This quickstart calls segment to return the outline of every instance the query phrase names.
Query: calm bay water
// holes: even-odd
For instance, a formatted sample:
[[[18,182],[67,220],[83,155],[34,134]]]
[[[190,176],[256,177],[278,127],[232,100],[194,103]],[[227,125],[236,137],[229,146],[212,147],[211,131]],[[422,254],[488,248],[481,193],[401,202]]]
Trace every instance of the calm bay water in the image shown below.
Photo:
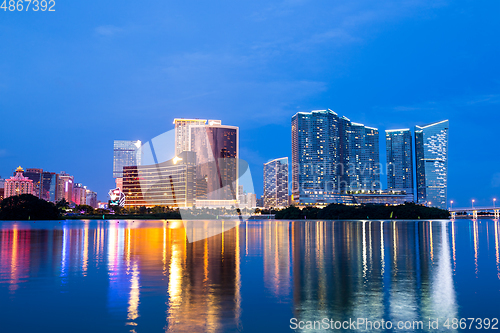
[[[189,244],[182,221],[80,221],[0,222],[0,332],[290,332],[290,319],[309,321],[331,318],[335,320],[357,319],[401,321],[422,321],[425,325],[424,331],[457,331],[443,327],[446,318],[500,318],[500,223],[492,220],[458,221],[260,221],[244,222],[235,228],[207,239]],[[439,318],[439,330],[428,330],[429,318],[433,321]]]

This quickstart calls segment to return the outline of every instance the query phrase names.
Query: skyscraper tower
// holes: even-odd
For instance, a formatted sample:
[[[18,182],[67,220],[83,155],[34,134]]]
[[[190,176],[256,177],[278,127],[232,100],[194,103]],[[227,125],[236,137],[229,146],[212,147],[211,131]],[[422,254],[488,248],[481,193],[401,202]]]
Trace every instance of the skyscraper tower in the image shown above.
[[[344,120],[343,128],[340,134],[345,144],[345,148],[341,152],[344,163],[344,175],[342,178],[347,184],[346,189],[353,192],[377,190],[380,189],[379,141],[379,134],[378,129],[361,124]]]
[[[389,190],[404,191],[409,194],[414,193],[413,188],[413,160],[412,137],[410,129],[397,129],[395,130],[386,130],[386,148],[387,174],[387,187]]]
[[[380,189],[379,142],[379,134],[378,129],[352,122],[346,117],[339,118],[337,114],[331,110],[323,110],[308,112],[299,112],[292,117],[292,201],[296,204],[325,204],[335,202],[344,202],[344,198],[338,197],[347,191],[362,192]]]
[[[196,196],[197,200],[208,200],[212,203],[205,201],[206,205],[217,204],[215,201],[237,201],[238,193],[239,128],[235,126],[222,125],[220,120],[209,120],[207,125],[189,125],[190,151],[196,152]],[[184,142],[181,146],[185,146]]]
[[[141,140],[134,141],[124,140],[115,140],[114,143],[113,173],[114,178],[123,178],[123,166],[136,166],[141,165],[141,157],[138,153],[141,146]]]
[[[52,202],[57,202],[57,183],[58,175],[52,172],[43,171],[43,169],[33,168],[29,168],[24,172],[24,176],[32,180],[33,180],[34,195],[41,199]]]
[[[373,127],[365,126],[365,149],[363,158],[365,162],[364,165],[365,173],[364,171],[363,187],[367,190],[381,190],[380,175],[379,138],[379,133],[378,129]]]
[[[287,207],[289,203],[288,200],[288,156],[283,158],[279,158],[268,162],[264,164],[264,208],[270,208]]]
[[[447,205],[447,185],[448,163],[448,142],[449,120],[442,121],[422,126],[415,126],[416,171],[417,181],[417,194],[418,202],[426,205],[446,209]]]
[[[189,127],[195,125],[205,125],[208,120],[202,119],[194,119],[174,118],[175,132],[175,154],[178,155],[184,151],[190,151],[190,145],[191,141],[190,136],[190,132]]]
[[[316,111],[296,113],[292,118],[292,201],[296,204],[311,204],[331,202],[336,191],[336,187],[339,179],[338,178],[336,167],[341,162],[339,150],[340,149],[339,126],[339,116],[333,111],[329,109]]]

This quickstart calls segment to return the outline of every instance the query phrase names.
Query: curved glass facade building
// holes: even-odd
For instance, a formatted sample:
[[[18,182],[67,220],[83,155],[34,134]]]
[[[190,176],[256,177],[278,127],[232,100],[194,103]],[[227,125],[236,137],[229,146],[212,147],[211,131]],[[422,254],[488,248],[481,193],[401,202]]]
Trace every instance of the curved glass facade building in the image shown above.
[[[123,192],[126,197],[125,206],[145,206],[149,207],[156,206],[183,207],[189,207],[193,206],[195,193],[196,189],[195,185],[196,169],[196,153],[185,151],[174,158],[166,162],[150,165],[128,166],[123,167]]]
[[[415,126],[416,173],[417,183],[417,198],[419,203],[429,206],[437,207],[443,209],[447,209],[447,185],[448,163],[448,143],[449,121],[445,120],[440,122],[430,124],[423,126]]]
[[[288,156],[270,161],[264,164],[264,171],[263,169],[264,177],[264,208],[270,208],[287,207],[289,203],[288,200]]]
[[[114,140],[113,170],[113,178],[119,178],[123,177],[123,167],[128,166],[136,166],[141,165],[141,156],[138,152],[141,145],[141,141],[119,140]]]
[[[196,200],[223,201],[237,201],[238,189],[238,127],[232,126],[221,125],[220,121],[209,120],[209,125],[197,125],[189,126],[190,135],[191,141],[189,150],[196,153],[196,181],[197,189]]]

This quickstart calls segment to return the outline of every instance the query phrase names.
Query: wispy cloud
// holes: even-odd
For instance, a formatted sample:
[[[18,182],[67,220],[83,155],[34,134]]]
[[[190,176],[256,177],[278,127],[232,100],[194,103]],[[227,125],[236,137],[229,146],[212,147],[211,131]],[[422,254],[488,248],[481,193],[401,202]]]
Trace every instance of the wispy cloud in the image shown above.
[[[419,12],[447,5],[447,0],[436,0],[431,3],[423,0],[414,0],[392,1],[383,0],[379,1],[351,1],[329,2],[322,6],[322,12],[312,14],[319,21],[299,39],[284,38],[282,33],[278,39],[271,41],[262,41],[262,45],[253,48],[274,47],[284,49],[306,49],[313,46],[327,43],[337,45],[363,42],[365,33],[372,31],[369,27],[377,24],[400,20]],[[270,5],[252,14],[251,18],[257,21],[269,21],[283,18],[288,16],[292,19],[299,12],[306,16],[311,7],[310,0],[285,0],[279,3]],[[328,21],[327,25],[323,24],[323,20]]]
[[[500,173],[497,173],[493,175],[491,183],[491,186],[494,188],[500,187]]]
[[[113,36],[123,31],[123,28],[118,27],[113,25],[105,25],[95,28],[95,32],[99,35],[109,37]]]
[[[452,108],[465,107],[475,105],[473,106],[484,104],[482,105],[500,104],[500,94],[487,94],[483,95],[474,95],[464,96],[459,98],[455,98],[433,101],[428,101],[421,103],[410,105],[403,106],[403,105],[385,108],[379,108],[382,109],[391,109],[394,111],[427,111],[444,110]]]

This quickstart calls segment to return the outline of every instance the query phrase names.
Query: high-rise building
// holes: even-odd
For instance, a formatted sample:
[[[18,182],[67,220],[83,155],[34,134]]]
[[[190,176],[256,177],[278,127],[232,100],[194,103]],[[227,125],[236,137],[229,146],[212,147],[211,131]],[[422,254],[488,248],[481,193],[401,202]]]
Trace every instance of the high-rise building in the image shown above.
[[[72,196],[73,202],[77,205],[86,205],[87,199],[87,188],[81,184],[79,183],[75,183],[73,187],[73,192]]]
[[[59,173],[57,183],[57,197],[56,201],[61,201],[59,200],[65,199],[70,204],[73,200],[73,191],[74,177],[70,175],[63,171]]]
[[[4,194],[4,198],[6,198],[23,194],[30,194],[34,195],[33,182],[32,180],[28,178],[23,176],[24,170],[19,166],[16,170],[15,176],[10,177],[10,179],[6,179],[5,181]]]
[[[422,126],[415,126],[416,173],[417,191],[417,198],[419,203],[443,209],[447,209],[447,185],[448,163],[448,142],[449,120],[442,121]]]
[[[410,129],[398,129],[396,130],[386,130],[386,150],[387,172],[387,190],[404,191],[408,194],[413,193],[413,160],[412,137]]]
[[[174,119],[175,131],[175,152],[177,156],[184,151],[190,151],[191,140],[190,136],[190,132],[189,128],[193,125],[205,125],[208,120],[200,119],[191,119],[178,118]]]
[[[27,168],[23,174],[23,176],[28,178],[32,180],[33,182],[33,193],[36,197],[40,198],[42,187],[42,177],[43,169],[35,168]]]
[[[239,143],[238,134],[239,129],[235,126],[222,125],[220,120],[209,120],[207,125],[190,125],[189,129],[191,141],[189,150],[196,153],[196,193],[197,207],[206,206],[219,206],[224,205],[224,200],[228,207],[238,200],[238,160],[239,156],[238,147]]]
[[[288,180],[288,156],[283,158],[279,158],[268,162],[264,164],[264,185],[263,183],[264,191],[264,208],[278,208],[287,207],[289,204],[288,191],[289,193]]]
[[[378,129],[353,122],[342,116],[341,121],[340,139],[341,145],[340,153],[342,164],[340,171],[338,171],[341,181],[339,188],[341,191],[345,190],[353,192],[361,192],[379,190],[381,186],[380,183],[379,142],[379,134]]]
[[[57,197],[57,183],[58,175],[52,172],[43,171],[43,169],[35,168],[29,168],[24,172],[24,176],[32,180],[33,180],[34,191],[34,195],[41,199],[52,202],[56,202]]]
[[[196,154],[193,152],[185,151],[169,161],[152,165],[132,166],[124,167],[123,184],[123,192],[125,195],[125,206],[146,206],[193,207],[196,188],[195,180],[196,172]]]
[[[379,138],[379,133],[377,129],[352,122],[346,117],[339,117],[332,109],[308,112],[299,112],[292,117],[292,203],[302,205],[319,205],[331,203],[351,203],[353,198],[344,194],[349,192],[368,192],[380,189]]]
[[[334,202],[338,180],[337,167],[341,161],[340,157],[339,118],[337,114],[331,110],[319,110],[321,111],[303,112],[299,112],[292,117],[292,202],[299,204],[313,204]]]
[[[363,186],[362,190],[369,190],[367,191],[379,190],[381,189],[380,176],[380,165],[379,142],[379,132],[377,128],[365,126],[365,148],[363,156],[364,164],[364,173],[362,182]]]
[[[86,192],[86,205],[90,206],[95,209],[98,207],[97,202],[97,193],[87,189]]]
[[[134,166],[141,165],[141,157],[140,153],[138,154],[141,144],[140,140],[135,141],[121,140],[115,140],[114,143],[113,171],[113,178],[121,178],[123,175],[123,166]]]
[[[57,182],[58,176],[56,173],[52,172],[43,172],[42,175],[42,190],[40,198],[47,201],[56,203],[57,187]]]

